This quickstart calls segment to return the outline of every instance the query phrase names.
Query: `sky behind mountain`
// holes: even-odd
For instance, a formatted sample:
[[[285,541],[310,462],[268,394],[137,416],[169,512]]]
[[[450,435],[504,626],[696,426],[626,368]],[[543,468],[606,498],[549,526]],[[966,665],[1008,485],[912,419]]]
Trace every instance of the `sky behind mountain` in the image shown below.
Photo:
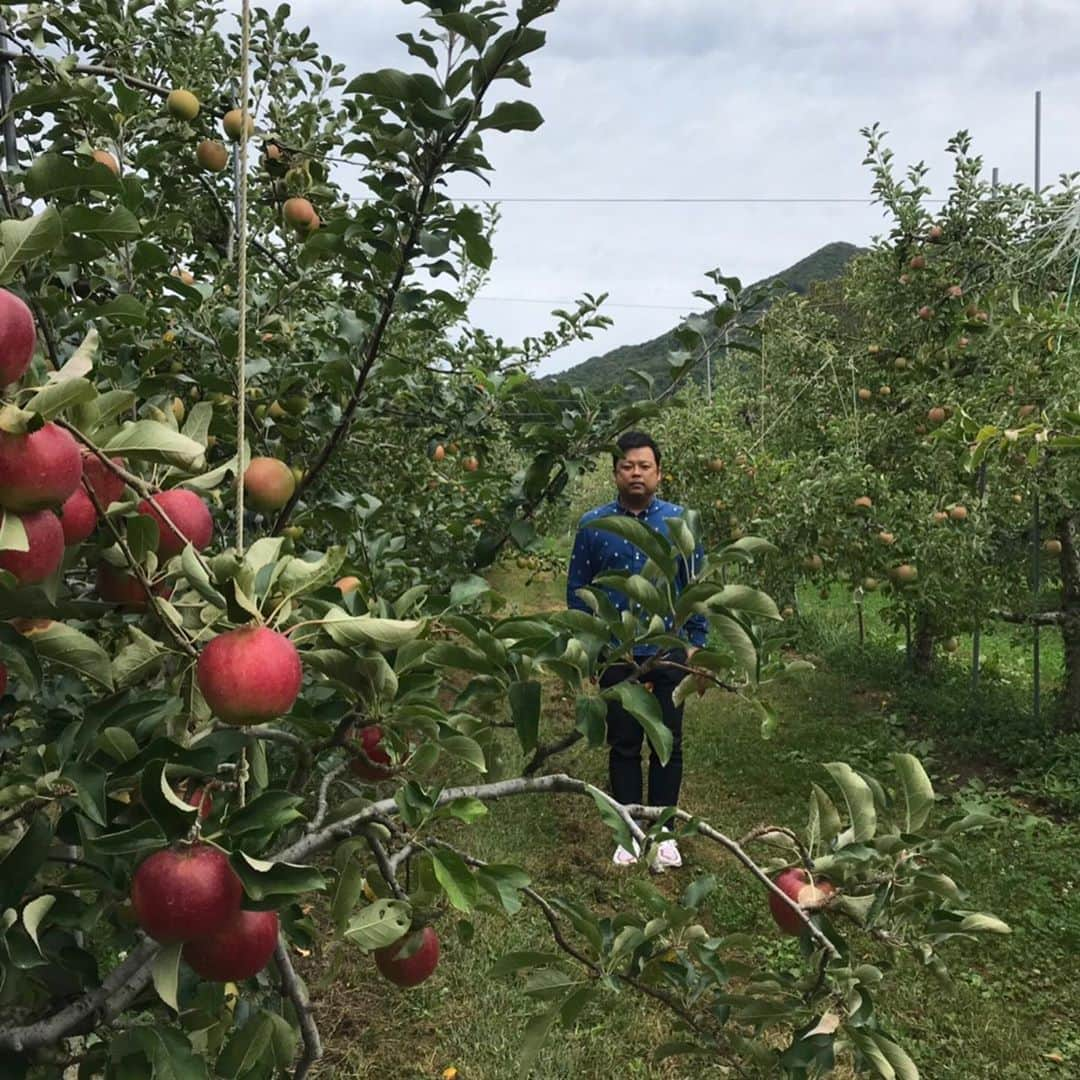
[[[925,159],[935,196],[944,193],[950,177],[945,144],[961,128],[973,133],[975,150],[1008,181],[1033,181],[1033,96],[1043,90],[1042,178],[1045,185],[1079,166],[1074,136],[1080,106],[1075,53],[1080,34],[1080,5],[1073,0],[912,0],[889,4],[868,0],[767,0],[753,5],[725,0],[565,0],[542,24],[550,38],[544,50],[529,57],[534,88],[503,84],[503,93],[532,100],[546,118],[538,132],[489,135],[486,148],[496,170],[490,190],[473,177],[455,179],[450,192],[463,198],[552,199],[868,199],[870,183],[860,128],[879,120],[901,167]],[[540,368],[546,374],[617,346],[653,338],[700,304],[690,295],[716,265],[748,282],[767,276],[834,239],[864,245],[885,226],[880,209],[865,202],[529,202],[503,202],[492,277],[471,311],[474,322],[512,342],[550,325],[549,311],[585,292],[607,292],[615,327],[592,342],[570,347]],[[423,6],[394,0],[368,0],[354,6],[331,0],[295,0],[292,22],[311,26],[314,40],[347,66],[348,72],[415,65],[394,35],[420,28]]]

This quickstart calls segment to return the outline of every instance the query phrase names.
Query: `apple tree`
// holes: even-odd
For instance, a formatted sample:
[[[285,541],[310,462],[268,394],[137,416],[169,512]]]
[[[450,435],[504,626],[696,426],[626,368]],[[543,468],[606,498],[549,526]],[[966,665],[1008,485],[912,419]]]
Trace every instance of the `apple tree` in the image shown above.
[[[738,579],[769,546],[751,536],[711,550],[680,597],[673,583],[702,533],[693,517],[671,519],[665,536],[621,516],[596,522],[648,556],[642,573],[615,575],[587,591],[588,610],[510,617],[479,573],[505,543],[533,544],[537,511],[649,404],[622,408],[581,395],[568,406],[538,392],[524,376],[539,353],[603,325],[592,297],[545,334],[510,350],[477,332],[449,344],[474,272],[491,258],[485,218],[450,201],[443,186],[453,171],[489,172],[484,139],[541,122],[533,105],[501,96],[507,83],[529,86],[525,56],[543,46],[551,2],[525,2],[513,16],[501,4],[427,0],[423,30],[401,36],[417,70],[387,69],[350,79],[279,11],[245,10],[239,36],[221,34],[222,9],[200,0],[119,9],[111,3],[35,7],[10,20],[18,165],[5,176],[0,245],[0,334],[5,391],[0,432],[0,1064],[12,1075],[304,1076],[322,1053],[318,1024],[294,957],[331,928],[403,988],[433,977],[449,926],[490,905],[514,915],[527,902],[543,911],[558,951],[504,957],[500,972],[530,971],[525,989],[544,1003],[522,1039],[526,1069],[547,1032],[612,993],[641,992],[671,1013],[674,1039],[658,1051],[768,1062],[796,1077],[846,1054],[882,1075],[914,1068],[872,1007],[884,969],[859,960],[878,948],[938,967],[942,942],[1008,928],[971,908],[955,881],[959,836],[985,819],[932,820],[934,791],[917,760],[899,754],[883,782],[833,762],[833,795],[815,786],[807,830],[768,827],[738,841],[680,808],[622,807],[588,781],[542,768],[574,737],[603,744],[605,699],[615,697],[638,718],[661,759],[672,749],[647,680],[657,662],[682,667],[681,697],[704,685],[761,702],[761,687],[795,672],[763,659],[754,627],[779,618],[771,598]],[[649,851],[665,829],[718,844],[759,882],[781,928],[804,941],[804,971],[737,969],[742,947],[698,917],[712,883],[697,880],[676,903],[645,887],[637,910],[598,913],[535,887],[522,867],[478,861],[458,830],[511,797],[583,797],[623,843]],[[409,551],[393,507],[385,530],[368,481],[382,470],[386,506],[460,454],[482,505],[475,533],[449,534],[472,563],[435,543]],[[708,618],[713,638],[688,664],[654,655],[628,681],[598,692],[595,677],[642,645],[677,648],[679,630],[694,613]],[[556,680],[576,701],[575,728],[543,714],[541,680]],[[369,195],[355,201],[331,180],[329,155],[357,164]],[[529,763],[521,776],[496,776],[510,739]],[[329,913],[317,926],[311,901],[321,894]],[[481,460],[503,444],[510,464]],[[411,507],[438,516],[435,497]],[[446,273],[464,292],[432,283]]]

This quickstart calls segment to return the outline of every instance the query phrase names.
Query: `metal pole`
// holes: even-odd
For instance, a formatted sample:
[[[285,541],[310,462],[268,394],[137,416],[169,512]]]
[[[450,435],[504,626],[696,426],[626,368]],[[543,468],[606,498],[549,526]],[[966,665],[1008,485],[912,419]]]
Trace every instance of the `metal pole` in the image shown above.
[[[1034,140],[1034,186],[1035,194],[1038,195],[1040,188],[1040,177],[1041,115],[1041,91],[1037,90],[1035,94],[1035,117]]]
[[[906,663],[908,672],[912,671],[913,665],[911,619],[910,612],[905,612],[905,641]]]
[[[706,349],[706,369],[707,391],[707,403],[712,405],[712,384],[711,357],[711,346]]]
[[[859,643],[860,647],[865,647],[865,630],[863,606],[861,601],[856,604],[857,611],[858,629]]]
[[[18,163],[16,145],[16,133],[14,116],[9,114],[9,108],[14,92],[10,61],[6,59],[0,61],[0,105],[5,115],[4,126],[4,158],[7,169],[15,169]],[[6,42],[7,27],[6,20],[0,15],[0,35],[3,35]]]
[[[999,186],[999,169],[996,165],[992,170],[992,192],[996,193]]]
[[[1033,606],[1037,615],[1039,609],[1039,597],[1041,585],[1040,535],[1039,512],[1039,496],[1036,490],[1033,500],[1032,554],[1033,562]],[[1040,723],[1041,697],[1040,630],[1038,623],[1033,626],[1033,715],[1036,724]]]

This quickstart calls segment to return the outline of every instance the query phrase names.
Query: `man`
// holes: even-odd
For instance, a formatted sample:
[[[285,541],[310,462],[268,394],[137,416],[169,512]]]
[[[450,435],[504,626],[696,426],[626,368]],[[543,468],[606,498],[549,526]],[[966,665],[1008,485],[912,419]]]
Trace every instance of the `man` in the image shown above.
[[[683,508],[655,497],[661,480],[661,453],[652,438],[641,431],[631,431],[618,438],[613,473],[618,496],[614,501],[586,512],[579,522],[568,572],[567,603],[571,609],[590,610],[577,591],[607,571],[640,571],[647,557],[629,542],[603,530],[585,527],[595,519],[617,514],[630,515],[662,535],[668,535],[665,519],[683,515]],[[648,774],[649,806],[669,806],[678,804],[682,775],[682,706],[674,706],[673,691],[686,674],[682,667],[657,664],[642,681],[651,684],[664,721],[674,737],[670,761],[664,766],[651,752]],[[609,748],[609,773],[612,796],[624,805],[642,803],[641,755],[645,733],[638,721],[615,700],[607,703],[607,733]],[[696,615],[688,619],[681,632],[688,640],[687,650],[665,655],[674,664],[684,665],[698,648],[705,646],[708,624],[704,616]],[[668,838],[659,844],[655,862],[659,870],[683,865],[675,840]],[[600,687],[608,687],[635,674],[635,667],[629,663],[610,665],[601,676]],[[612,859],[618,865],[629,865],[637,861],[637,854],[619,846]],[[690,568],[680,558],[676,589],[681,592],[690,579]],[[605,591],[619,611],[628,608],[628,597],[607,587]],[[655,646],[640,646],[634,649],[634,660],[640,664],[657,651]],[[704,556],[699,545],[693,556],[695,567]]]

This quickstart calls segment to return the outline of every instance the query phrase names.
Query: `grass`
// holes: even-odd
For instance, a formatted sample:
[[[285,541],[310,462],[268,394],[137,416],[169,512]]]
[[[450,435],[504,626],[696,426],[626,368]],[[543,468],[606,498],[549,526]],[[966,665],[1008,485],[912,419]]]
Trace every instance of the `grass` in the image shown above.
[[[761,741],[757,716],[739,702],[713,694],[688,706],[683,804],[733,836],[765,821],[804,827],[810,782],[829,783],[821,763],[841,759],[874,772],[896,748],[921,753],[947,803],[993,808],[1006,822],[999,831],[968,835],[964,880],[974,908],[993,912],[1013,925],[1012,935],[945,950],[955,981],[944,988],[905,962],[889,975],[876,1003],[884,1024],[918,1061],[924,1078],[1024,1080],[1080,1074],[1080,983],[1072,973],[1080,944],[1080,829],[1033,813],[994,785],[992,773],[973,774],[945,745],[920,733],[914,740],[901,726],[893,693],[853,670],[818,669],[772,694],[782,722],[774,740]],[[380,981],[370,960],[344,944],[330,942],[305,970],[329,1051],[318,1075],[349,1080],[426,1080],[454,1067],[460,1080],[509,1080],[517,1075],[516,1060],[527,1019],[540,1010],[511,979],[489,977],[492,962],[508,951],[549,947],[549,928],[528,909],[515,918],[478,913],[459,938],[451,914],[439,921],[445,957],[431,981],[407,993]],[[613,842],[590,803],[572,797],[510,799],[453,839],[484,859],[516,862],[528,871],[540,893],[571,896],[596,908],[616,908],[645,870],[617,871],[609,862]],[[572,1031],[555,1027],[533,1075],[553,1080],[737,1076],[720,1064],[684,1059],[652,1064],[652,1048],[675,1034],[671,1019],[627,991],[587,1008]],[[706,922],[714,932],[746,931],[755,935],[761,964],[797,965],[798,944],[776,934],[758,886],[706,842],[693,838],[684,843],[685,868],[658,880],[673,897],[697,874],[715,872],[721,880]],[[498,583],[516,606],[535,609],[562,606],[562,582],[542,573],[526,588],[526,574],[504,571]],[[559,768],[603,784],[606,755],[579,745],[559,759]],[[549,695],[544,714],[549,733],[570,723],[567,703]]]

